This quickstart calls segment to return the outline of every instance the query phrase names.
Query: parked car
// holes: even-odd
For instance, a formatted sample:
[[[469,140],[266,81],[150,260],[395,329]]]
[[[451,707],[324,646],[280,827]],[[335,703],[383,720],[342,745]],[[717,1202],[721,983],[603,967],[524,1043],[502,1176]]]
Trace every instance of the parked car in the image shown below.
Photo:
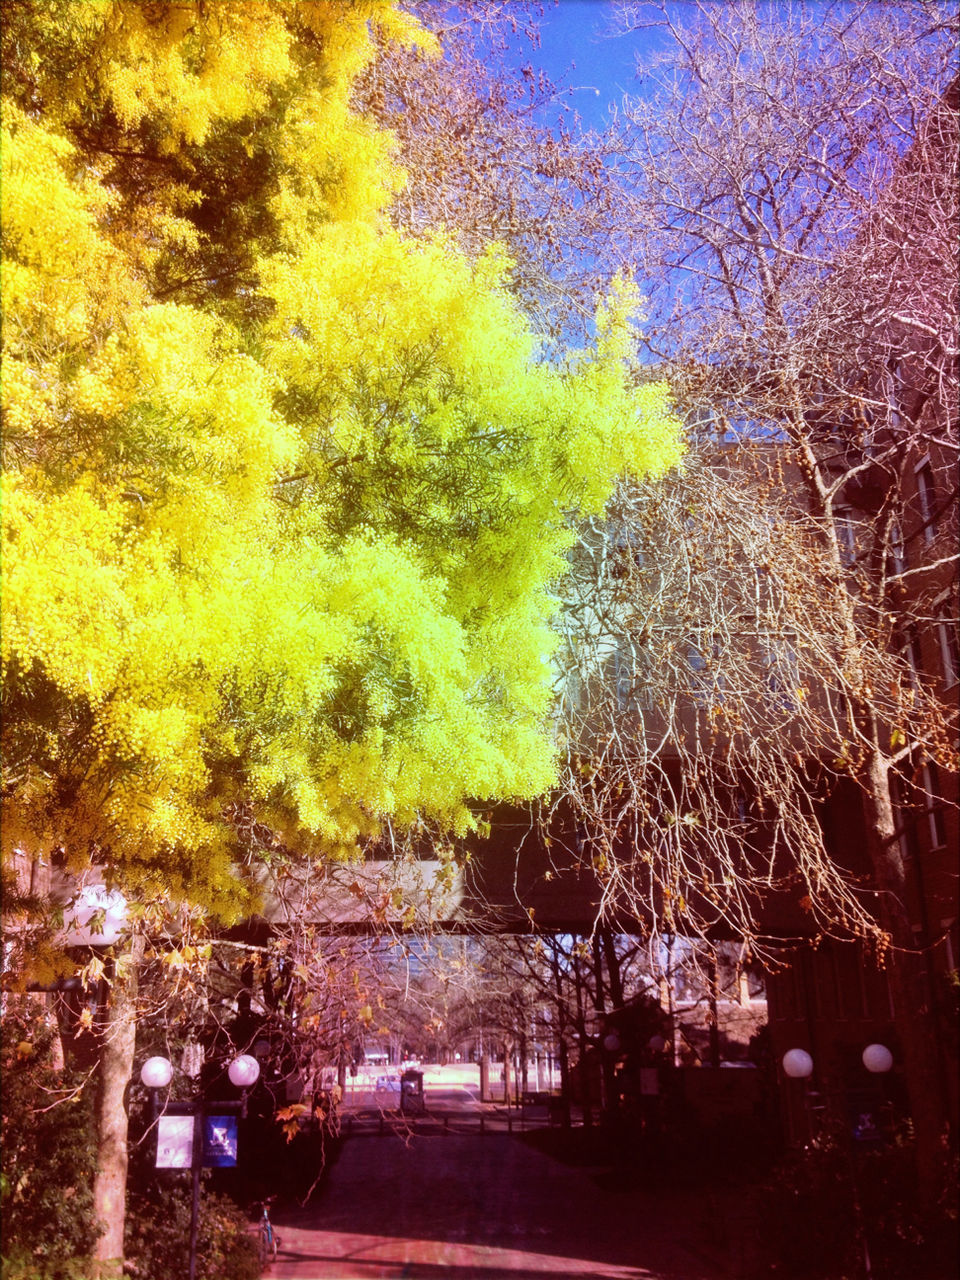
[[[401,1085],[399,1077],[394,1075],[381,1075],[376,1078],[375,1087],[375,1096],[378,1104],[399,1104],[401,1092]]]

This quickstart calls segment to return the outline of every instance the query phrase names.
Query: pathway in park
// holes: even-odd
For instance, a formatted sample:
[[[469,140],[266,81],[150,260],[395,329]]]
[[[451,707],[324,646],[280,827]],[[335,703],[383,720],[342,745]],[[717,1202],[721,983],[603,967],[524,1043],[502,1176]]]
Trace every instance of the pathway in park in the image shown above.
[[[401,1136],[368,1132],[348,1138],[323,1187],[306,1208],[278,1209],[274,1216],[282,1243],[279,1258],[266,1272],[268,1280],[372,1280],[383,1277],[411,1280],[555,1280],[590,1277],[600,1280],[726,1280],[731,1274],[709,1250],[709,1210],[705,1203],[644,1190],[618,1190],[594,1170],[570,1167],[537,1150],[518,1135],[488,1129],[484,1132]]]

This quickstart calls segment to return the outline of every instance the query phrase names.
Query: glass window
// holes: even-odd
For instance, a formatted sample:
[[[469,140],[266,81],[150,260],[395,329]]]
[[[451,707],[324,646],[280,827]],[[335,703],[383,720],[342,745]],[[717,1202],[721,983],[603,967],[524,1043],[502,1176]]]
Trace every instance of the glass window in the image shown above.
[[[953,620],[938,623],[938,635],[941,658],[941,667],[944,684],[949,687],[957,683],[960,676],[960,657],[956,627]]]
[[[925,461],[916,470],[916,482],[924,540],[929,544],[934,540],[936,529],[935,513],[936,509],[936,492],[932,469],[929,462]]]
[[[903,572],[906,567],[906,556],[902,528],[899,521],[894,521],[890,527],[889,542],[889,552],[887,562],[887,572],[894,575]]]
[[[652,710],[653,705],[652,689],[649,673],[646,668],[643,651],[628,640],[621,640],[614,653],[614,674],[618,709],[624,711]]]
[[[800,695],[800,677],[798,655],[791,637],[783,637],[775,640],[763,655],[766,686],[774,696],[772,700],[773,704],[783,710],[794,710],[797,706]]]
[[[899,776],[890,774],[890,791],[897,828],[901,854],[905,860],[916,855],[916,821],[906,797],[906,787]]]
[[[836,513],[835,520],[836,533],[838,542],[841,561],[846,566],[852,565],[856,558],[856,545],[855,522],[852,515],[849,511],[841,510]]]
[[[946,834],[940,785],[939,772],[935,764],[929,763],[922,767],[922,782],[925,792],[923,801],[932,848],[940,848],[946,845]]]
[[[917,633],[915,627],[909,626],[904,629],[902,637],[902,643],[901,652],[907,664],[909,681],[912,687],[917,688],[921,669],[921,658]]]

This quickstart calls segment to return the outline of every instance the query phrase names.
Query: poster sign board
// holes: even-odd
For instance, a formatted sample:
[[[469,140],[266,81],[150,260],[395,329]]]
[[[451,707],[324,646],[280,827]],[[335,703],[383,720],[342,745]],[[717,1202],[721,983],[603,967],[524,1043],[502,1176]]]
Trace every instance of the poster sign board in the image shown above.
[[[192,1163],[194,1121],[192,1116],[177,1116],[163,1115],[158,1120],[156,1168],[192,1168]]]
[[[232,1167],[237,1165],[238,1125],[237,1116],[212,1115],[205,1118],[203,1138],[203,1166],[208,1167]]]
[[[157,1145],[156,1168],[193,1168],[194,1119],[193,1115],[162,1115],[157,1122]],[[235,1167],[237,1163],[238,1135],[238,1119],[232,1115],[212,1115],[203,1117],[202,1138],[202,1167]]]
[[[660,1091],[659,1084],[659,1070],[655,1067],[641,1067],[639,1072],[640,1078],[640,1091],[641,1095],[650,1096],[658,1095]]]

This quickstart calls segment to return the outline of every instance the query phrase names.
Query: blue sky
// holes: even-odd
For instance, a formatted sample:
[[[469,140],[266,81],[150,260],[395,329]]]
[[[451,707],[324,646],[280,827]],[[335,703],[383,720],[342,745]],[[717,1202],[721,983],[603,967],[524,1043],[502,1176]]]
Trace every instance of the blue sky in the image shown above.
[[[647,34],[610,35],[614,27],[617,7],[612,0],[544,0],[544,15],[540,21],[541,47],[533,52],[526,46],[516,53],[518,67],[526,63],[545,70],[554,82],[573,91],[566,100],[580,116],[585,127],[601,128],[608,122],[610,105],[619,105],[624,93],[635,91],[634,76],[635,54],[647,48],[651,37]]]
[[[534,53],[535,61],[555,81],[575,88],[569,99],[570,105],[579,113],[586,127],[601,127],[607,122],[609,105],[619,103],[624,93],[632,88],[636,37],[631,35],[614,37],[603,34],[611,28],[616,10],[610,0],[559,0],[559,3],[547,3],[541,25],[541,48]]]

